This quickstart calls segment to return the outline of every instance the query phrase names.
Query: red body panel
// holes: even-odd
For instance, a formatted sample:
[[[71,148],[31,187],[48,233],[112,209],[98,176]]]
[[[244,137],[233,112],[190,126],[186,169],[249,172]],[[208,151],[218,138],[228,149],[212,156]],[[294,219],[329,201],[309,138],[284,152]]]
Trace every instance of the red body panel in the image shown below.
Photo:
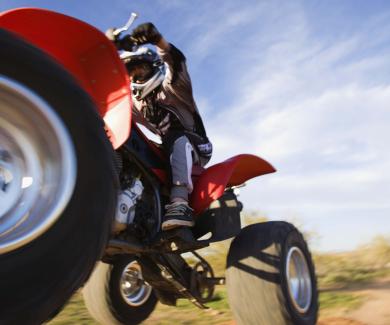
[[[191,195],[190,204],[194,210],[195,216],[203,211],[215,200],[222,196],[227,186],[234,186],[239,185],[252,178],[276,171],[274,167],[266,161],[256,156],[247,154],[241,154],[233,157],[220,163],[214,165],[206,169],[199,177],[194,185],[194,189]]]
[[[131,101],[129,79],[126,70],[119,57],[116,48],[105,36],[102,32],[86,23],[68,16],[42,9],[22,8],[0,14],[0,27],[15,33],[51,56],[70,72],[95,101],[100,115],[104,118],[113,147],[118,148],[129,136],[131,124]]]

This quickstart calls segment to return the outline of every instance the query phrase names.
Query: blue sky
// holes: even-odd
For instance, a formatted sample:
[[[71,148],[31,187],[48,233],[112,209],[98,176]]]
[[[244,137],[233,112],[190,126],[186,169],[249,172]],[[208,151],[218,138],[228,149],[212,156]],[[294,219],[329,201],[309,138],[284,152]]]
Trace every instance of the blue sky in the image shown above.
[[[47,8],[79,18],[103,30],[110,27],[123,25],[132,11],[139,13],[139,22],[152,21],[168,39],[185,53],[193,81],[194,92],[215,150],[211,164],[240,153],[254,153],[268,160],[278,169],[277,173],[249,181],[239,196],[247,209],[260,211],[271,219],[291,220],[301,225],[305,230],[314,231],[321,236],[314,243],[314,248],[322,250],[340,250],[351,249],[378,234],[390,235],[390,124],[390,3],[386,1],[268,1],[199,0],[191,1],[168,0],[140,1],[121,0],[101,1],[93,0],[42,1],[0,0],[0,11],[22,6]]]

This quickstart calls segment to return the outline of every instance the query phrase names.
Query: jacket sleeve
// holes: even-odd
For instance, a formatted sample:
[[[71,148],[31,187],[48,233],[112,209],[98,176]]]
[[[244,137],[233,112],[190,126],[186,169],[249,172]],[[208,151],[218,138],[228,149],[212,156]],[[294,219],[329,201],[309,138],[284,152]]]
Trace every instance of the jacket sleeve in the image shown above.
[[[172,93],[183,103],[192,111],[197,111],[196,106],[194,102],[192,88],[191,80],[188,72],[186,63],[186,59],[183,53],[173,45],[171,43],[168,50],[157,49],[159,55],[165,64],[167,70],[165,79],[163,83],[163,87],[167,90]]]

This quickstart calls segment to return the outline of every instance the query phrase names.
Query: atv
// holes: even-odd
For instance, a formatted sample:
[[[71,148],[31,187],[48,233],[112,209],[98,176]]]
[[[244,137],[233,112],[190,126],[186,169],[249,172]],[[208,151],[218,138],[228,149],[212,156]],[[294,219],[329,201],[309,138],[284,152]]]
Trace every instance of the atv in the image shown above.
[[[153,312],[157,302],[175,306],[178,299],[188,299],[198,308],[205,309],[213,296],[215,286],[226,283],[229,303],[238,325],[316,324],[318,309],[318,295],[314,267],[308,247],[302,234],[290,223],[276,221],[253,224],[242,229],[240,215],[243,207],[234,189],[254,177],[275,172],[274,167],[262,158],[249,154],[240,154],[207,168],[194,167],[192,175],[194,186],[190,201],[195,217],[195,227],[161,231],[163,208],[169,200],[169,163],[161,145],[148,135],[147,126],[132,115],[132,104],[129,78],[116,46],[101,31],[77,19],[44,9],[24,8],[0,13],[0,317],[0,324],[40,324],[54,317],[74,293],[81,287],[87,308],[93,317],[102,324],[140,324]],[[226,277],[216,277],[211,265],[196,251],[213,243],[233,238],[226,260]],[[134,19],[134,14],[125,26],[114,31],[118,37],[124,36]],[[192,254],[195,263],[189,263],[187,255]]]

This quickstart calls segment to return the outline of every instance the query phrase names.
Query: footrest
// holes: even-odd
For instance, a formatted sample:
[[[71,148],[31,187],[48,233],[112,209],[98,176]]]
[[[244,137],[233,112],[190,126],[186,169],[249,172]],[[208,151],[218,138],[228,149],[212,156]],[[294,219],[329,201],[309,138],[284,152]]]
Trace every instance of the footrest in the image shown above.
[[[199,249],[208,246],[209,242],[206,240],[196,240],[190,228],[186,227],[181,227],[170,230],[162,232],[160,237],[156,244],[161,249],[165,252],[172,253],[181,253]]]

